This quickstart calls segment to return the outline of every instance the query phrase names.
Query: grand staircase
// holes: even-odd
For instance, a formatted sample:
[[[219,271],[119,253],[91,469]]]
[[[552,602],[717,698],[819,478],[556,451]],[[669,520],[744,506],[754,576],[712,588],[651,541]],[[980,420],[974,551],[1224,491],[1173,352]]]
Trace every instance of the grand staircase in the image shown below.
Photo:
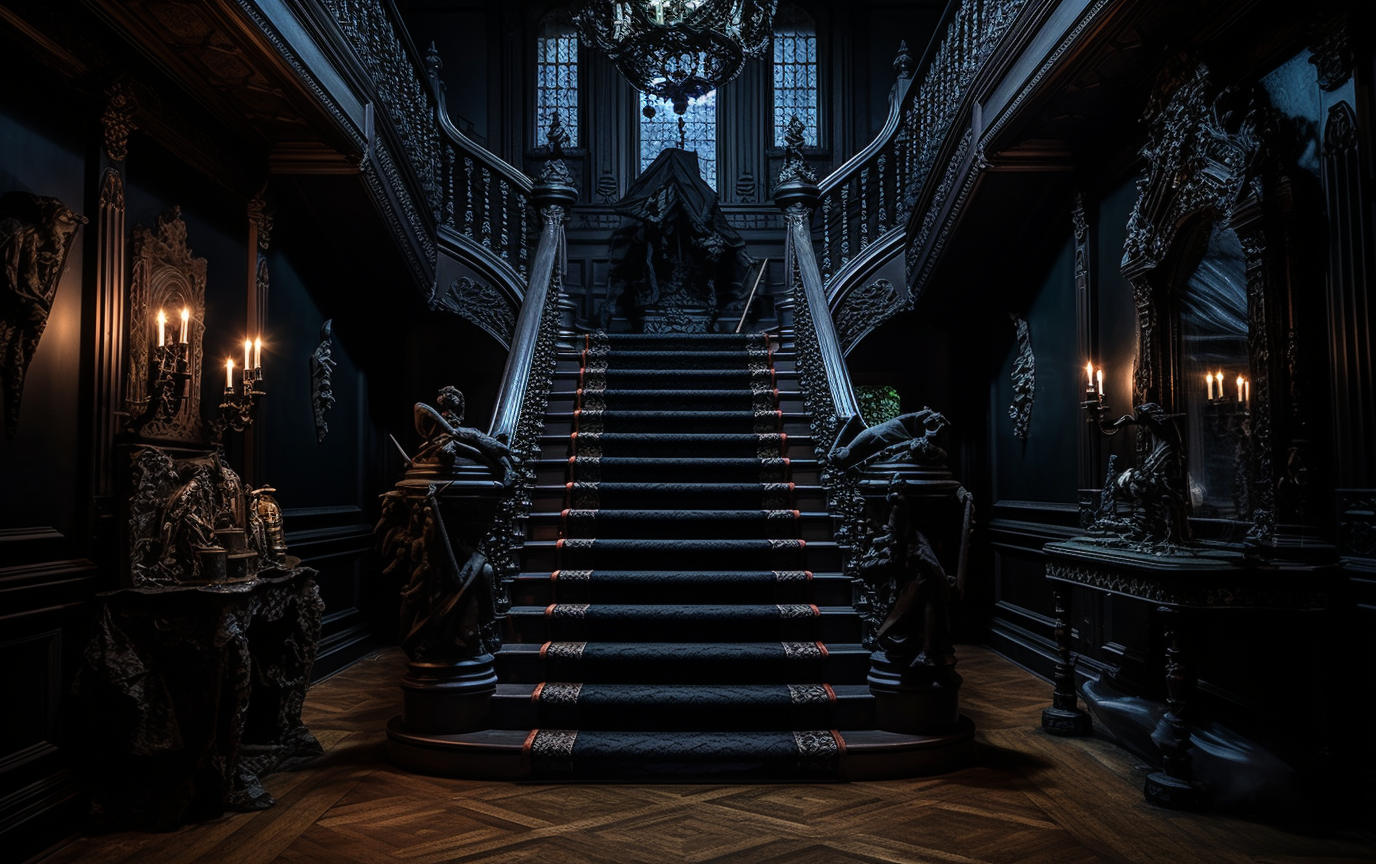
[[[496,657],[499,680],[486,731],[454,735],[408,735],[391,730],[393,759],[413,770],[473,777],[557,779],[848,779],[932,772],[959,755],[949,735],[933,738],[877,731],[867,677],[869,660],[830,523],[792,356],[766,335],[662,334],[597,334],[559,357],[545,421],[535,490],[518,577],[512,585],[506,644]]]

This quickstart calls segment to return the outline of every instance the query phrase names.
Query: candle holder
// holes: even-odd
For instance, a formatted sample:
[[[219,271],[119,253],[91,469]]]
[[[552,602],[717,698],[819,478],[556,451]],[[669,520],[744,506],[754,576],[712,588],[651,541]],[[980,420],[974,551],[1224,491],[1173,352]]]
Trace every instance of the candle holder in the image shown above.
[[[1112,408],[1105,400],[1103,392],[1097,392],[1091,388],[1086,388],[1085,400],[1080,403],[1081,409],[1087,413],[1087,421],[1092,427],[1096,427],[1101,434],[1108,436],[1116,435],[1125,425],[1130,425],[1131,417],[1125,416],[1111,422],[1106,419],[1112,414]]]
[[[190,345],[185,342],[161,344],[153,349],[143,410],[130,423],[130,428],[136,431],[155,420],[170,420],[179,414],[187,395],[188,383],[192,377],[189,366]]]
[[[222,443],[225,430],[242,432],[253,424],[253,410],[256,398],[267,395],[261,388],[263,379],[262,367],[258,367],[243,370],[240,389],[227,386],[224,390],[222,401],[220,405],[220,415],[213,423],[212,441],[218,446]]]

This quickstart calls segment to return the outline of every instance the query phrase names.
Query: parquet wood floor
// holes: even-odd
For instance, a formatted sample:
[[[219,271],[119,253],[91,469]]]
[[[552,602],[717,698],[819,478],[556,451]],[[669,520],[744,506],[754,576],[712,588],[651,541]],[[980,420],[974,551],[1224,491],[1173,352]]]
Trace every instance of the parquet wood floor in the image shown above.
[[[45,860],[44,864],[369,864],[461,862],[492,864],[729,864],[909,864],[1090,864],[1094,862],[1169,862],[1173,864],[1330,864],[1341,861],[1376,861],[1376,846],[1356,838],[1304,836],[1229,816],[1171,813],[1146,805],[1140,792],[1144,769],[1123,751],[1103,741],[1054,739],[1039,730],[1039,712],[1049,699],[1049,685],[982,647],[963,646],[963,709],[980,728],[977,763],[949,775],[906,781],[805,785],[524,785],[427,778],[392,769],[384,753],[384,723],[399,710],[400,654],[393,649],[363,661],[311,689],[305,719],[327,750],[325,756],[299,771],[272,775],[266,784],[279,803],[268,811],[231,815],[166,834],[120,833],[80,837]]]

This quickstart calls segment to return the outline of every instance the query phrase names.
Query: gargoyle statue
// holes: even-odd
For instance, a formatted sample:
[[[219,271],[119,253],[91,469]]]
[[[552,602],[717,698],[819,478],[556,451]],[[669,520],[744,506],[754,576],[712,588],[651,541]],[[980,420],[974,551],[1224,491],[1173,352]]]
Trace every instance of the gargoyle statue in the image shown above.
[[[46,325],[65,264],[78,228],[89,220],[70,209],[56,198],[10,191],[0,198],[0,376],[6,436],[11,439],[16,431],[25,376]]]
[[[936,438],[949,424],[943,415],[929,408],[925,408],[920,411],[900,416],[862,431],[851,440],[850,444],[836,447],[830,457],[834,467],[844,470],[878,458],[878,461],[908,461],[922,464],[939,465],[945,462],[946,452],[936,445]]]
[[[1105,487],[1098,517],[1090,532],[1108,545],[1121,545],[1139,551],[1158,553],[1173,551],[1176,545],[1188,542],[1191,536],[1188,521],[1188,502],[1185,491],[1185,451],[1181,433],[1176,422],[1182,415],[1169,415],[1158,403],[1147,403],[1136,407],[1133,415],[1125,415],[1114,423],[1114,427],[1136,425],[1144,439],[1139,439],[1140,464],[1118,473]],[[1131,513],[1126,519],[1118,517],[1112,502],[1123,502],[1131,505]]]
[[[510,449],[505,443],[474,428],[464,426],[465,399],[461,391],[454,386],[445,386],[439,391],[436,402],[438,409],[418,402],[414,407],[415,426],[424,443],[412,461],[413,466],[434,463],[451,470],[457,458],[464,458],[486,465],[507,487],[516,481],[517,475]]]
[[[955,663],[951,632],[951,592],[956,587],[945,571],[926,536],[914,525],[907,496],[905,482],[896,474],[890,482],[886,499],[891,508],[885,528],[874,539],[860,564],[861,578],[872,585],[889,610],[876,631],[876,647],[885,652],[890,661],[900,666],[949,667]]]

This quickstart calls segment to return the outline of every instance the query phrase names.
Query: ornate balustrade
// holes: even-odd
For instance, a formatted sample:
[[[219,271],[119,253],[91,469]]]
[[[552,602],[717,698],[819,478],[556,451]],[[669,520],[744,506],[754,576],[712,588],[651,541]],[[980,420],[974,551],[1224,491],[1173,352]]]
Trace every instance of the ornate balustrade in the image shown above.
[[[884,127],[870,144],[818,183],[822,197],[812,226],[819,267],[833,313],[840,313],[846,294],[875,263],[891,258],[903,249],[903,237],[925,186],[934,174],[944,144],[969,96],[972,83],[1029,0],[954,0],[948,5],[936,34],[919,64],[915,62],[903,44],[894,63],[898,78],[891,91],[889,113]],[[845,333],[843,337],[847,351],[863,333]]]
[[[375,89],[378,110],[398,142],[403,164],[397,172],[410,180],[427,216],[416,227],[430,234],[432,266],[434,255],[433,237],[437,236],[439,249],[454,256],[483,279],[499,286],[509,306],[519,307],[530,270],[529,240],[534,222],[531,212],[531,180],[460,131],[449,118],[443,85],[438,75],[442,60],[432,46],[423,59],[411,41],[391,0],[322,0]],[[505,342],[509,334],[493,334]],[[474,321],[490,330],[486,321]]]

